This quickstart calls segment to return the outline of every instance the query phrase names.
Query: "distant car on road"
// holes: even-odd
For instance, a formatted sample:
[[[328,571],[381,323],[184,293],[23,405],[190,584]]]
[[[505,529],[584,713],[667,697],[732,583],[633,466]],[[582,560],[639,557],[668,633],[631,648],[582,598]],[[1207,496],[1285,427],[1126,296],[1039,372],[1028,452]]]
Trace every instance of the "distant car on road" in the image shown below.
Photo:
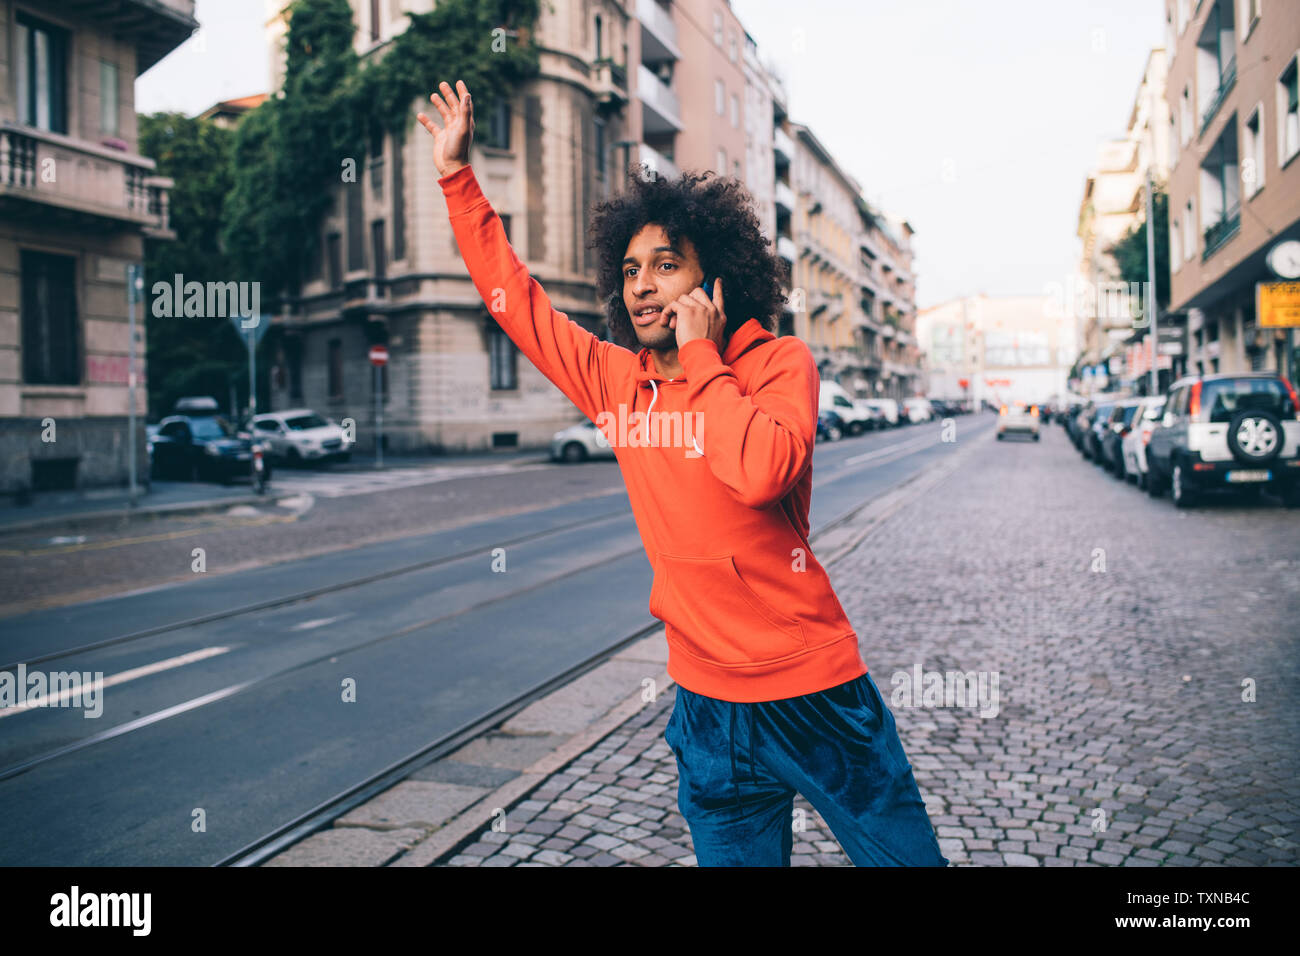
[[[558,432],[553,436],[550,447],[550,456],[552,460],[574,463],[590,459],[615,458],[615,452],[605,435],[591,420],[584,420]]]
[[[1172,384],[1162,418],[1152,431],[1147,450],[1149,495],[1158,496],[1167,488],[1177,508],[1194,505],[1202,492],[1214,490],[1256,491],[1266,487],[1274,490],[1291,506],[1300,506],[1300,404],[1292,384],[1274,372],[1243,372],[1184,377]]]
[[[311,461],[345,461],[350,460],[352,445],[342,427],[309,409],[294,409],[256,415],[252,422],[254,434],[266,444],[271,455],[277,459],[296,465]]]
[[[1107,428],[1110,417],[1117,399],[1098,402],[1092,407],[1090,417],[1086,418],[1087,423],[1081,438],[1081,450],[1085,459],[1091,460],[1096,464],[1101,464],[1101,441],[1103,430]]]
[[[819,402],[819,410],[826,409],[834,411],[842,420],[845,431],[851,435],[856,435],[875,427],[877,419],[868,407],[863,402],[853,399],[843,387],[833,382],[822,382],[820,387]]]
[[[904,399],[903,406],[905,416],[910,423],[922,423],[930,420],[935,416],[930,401],[922,397],[912,397]]]
[[[895,399],[862,399],[865,404],[880,411],[883,415],[886,424],[891,427],[900,425],[902,421],[898,404]]]
[[[844,436],[844,421],[836,412],[829,409],[820,409],[818,415],[816,440],[837,441]]]
[[[1000,406],[996,435],[998,440],[1002,440],[1007,433],[1028,434],[1036,441],[1040,441],[1040,418],[1038,406],[1019,401],[1014,403]]]
[[[1121,400],[1115,404],[1108,421],[1100,433],[1099,443],[1100,451],[1100,464],[1118,479],[1125,477],[1122,443],[1124,437],[1128,435],[1142,406],[1142,400],[1134,398]]]
[[[237,431],[226,419],[216,414],[199,414],[205,407],[192,414],[179,414],[166,417],[159,424],[151,465],[151,478],[165,480],[214,480],[227,485],[237,477],[253,477],[253,439],[249,433]],[[265,478],[270,481],[270,465],[264,462]]]

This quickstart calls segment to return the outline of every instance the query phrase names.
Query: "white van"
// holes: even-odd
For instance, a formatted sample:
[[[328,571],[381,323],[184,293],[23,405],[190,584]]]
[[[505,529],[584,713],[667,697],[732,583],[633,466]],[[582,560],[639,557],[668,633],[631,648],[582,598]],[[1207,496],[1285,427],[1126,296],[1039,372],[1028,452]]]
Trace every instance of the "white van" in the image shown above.
[[[844,421],[846,431],[852,435],[860,434],[873,426],[873,419],[869,411],[862,407],[861,403],[853,399],[843,387],[833,382],[822,382],[820,386],[819,403],[819,411],[832,410]]]
[[[885,423],[889,426],[896,426],[900,424],[898,403],[892,399],[863,399],[863,403],[873,408],[880,410],[885,416]]]
[[[933,409],[928,399],[921,397],[912,397],[904,400],[904,410],[909,421],[914,424],[929,421],[933,416]]]

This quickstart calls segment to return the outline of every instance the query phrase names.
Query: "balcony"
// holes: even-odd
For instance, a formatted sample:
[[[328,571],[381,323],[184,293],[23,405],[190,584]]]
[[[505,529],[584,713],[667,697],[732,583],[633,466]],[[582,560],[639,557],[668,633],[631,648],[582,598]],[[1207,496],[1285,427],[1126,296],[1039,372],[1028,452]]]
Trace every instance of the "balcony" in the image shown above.
[[[636,16],[642,27],[641,43],[643,60],[651,63],[669,59],[680,60],[680,55],[676,26],[670,13],[655,0],[636,0]]]
[[[787,236],[781,236],[777,238],[776,248],[779,256],[792,264],[797,260],[798,256],[797,246],[791,238]]]
[[[1217,222],[1206,229],[1204,235],[1205,244],[1202,256],[1202,262],[1206,260],[1238,233],[1240,226],[1240,205],[1234,204],[1227,209],[1223,217]]]
[[[680,115],[680,106],[677,94],[646,66],[642,63],[638,66],[637,81],[637,95],[643,105],[643,129],[645,134],[666,134],[680,132],[684,128]]]
[[[674,162],[652,147],[642,143],[638,150],[639,161],[654,172],[656,176],[673,179],[679,177],[680,171]]]
[[[795,198],[794,193],[790,186],[783,182],[777,181],[775,185],[775,202],[778,212],[784,210],[785,213],[792,214],[795,207]]]
[[[115,35],[133,45],[137,56],[137,73],[143,73],[187,39],[200,26],[194,17],[195,0],[59,0],[58,13],[68,20],[94,28],[98,32]]]
[[[594,62],[592,68],[593,90],[598,102],[603,106],[621,107],[628,102],[627,74],[625,67],[617,64],[607,57]]]
[[[1198,135],[1203,135],[1235,84],[1237,70],[1235,54],[1224,67],[1218,82],[1218,88],[1212,95],[1202,114],[1200,128]]]
[[[774,156],[778,164],[788,164],[793,161],[794,151],[794,146],[792,138],[781,127],[776,127],[774,131],[773,140]]]
[[[135,227],[152,238],[175,239],[169,225],[168,192],[174,180],[153,175],[156,165],[152,159],[108,148],[64,135],[0,120],[0,208],[5,218],[22,217],[43,221],[58,219],[76,228],[104,231]]]

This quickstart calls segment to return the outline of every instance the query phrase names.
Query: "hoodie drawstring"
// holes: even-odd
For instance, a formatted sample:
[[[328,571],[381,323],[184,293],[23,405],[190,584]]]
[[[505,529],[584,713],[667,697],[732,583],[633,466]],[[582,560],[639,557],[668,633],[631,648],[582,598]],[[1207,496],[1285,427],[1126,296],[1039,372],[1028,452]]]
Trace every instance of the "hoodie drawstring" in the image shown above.
[[[653,397],[648,409],[647,410],[647,419],[649,414],[653,409],[653,406],[657,400],[657,387],[653,378],[649,380],[653,393]]]

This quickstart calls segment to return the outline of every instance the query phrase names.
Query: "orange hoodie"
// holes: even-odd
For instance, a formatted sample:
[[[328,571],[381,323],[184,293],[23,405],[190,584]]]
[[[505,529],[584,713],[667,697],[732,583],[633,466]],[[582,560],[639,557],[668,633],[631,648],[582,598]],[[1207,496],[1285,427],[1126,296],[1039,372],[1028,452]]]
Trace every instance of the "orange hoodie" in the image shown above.
[[[752,318],[730,336],[721,355],[710,339],[693,340],[677,350],[684,376],[668,380],[659,374],[648,348],[635,352],[598,338],[551,306],[548,296],[517,257],[471,166],[439,179],[456,241],[472,280],[492,316],[525,356],[601,429],[615,449],[636,522],[654,572],[648,611],[666,624],[669,676],[697,694],[734,702],[768,701],[804,695],[842,684],[867,672],[855,633],[808,541],[811,475],[820,379],[809,347],[795,336],[775,337]]]

